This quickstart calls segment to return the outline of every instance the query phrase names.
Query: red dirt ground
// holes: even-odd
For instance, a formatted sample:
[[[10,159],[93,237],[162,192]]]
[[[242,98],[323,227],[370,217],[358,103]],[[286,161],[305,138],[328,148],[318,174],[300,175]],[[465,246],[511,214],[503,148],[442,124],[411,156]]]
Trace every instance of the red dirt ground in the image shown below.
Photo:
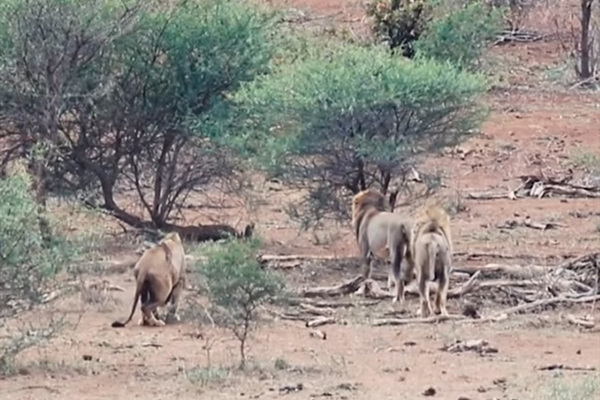
[[[28,350],[19,358],[20,374],[0,379],[1,399],[124,399],[153,397],[159,399],[273,399],[419,399],[430,386],[436,390],[432,398],[452,400],[463,399],[600,399],[600,331],[578,329],[564,321],[565,314],[590,315],[600,322],[599,308],[589,305],[568,309],[563,307],[511,318],[506,322],[483,324],[445,323],[396,327],[373,327],[368,322],[390,308],[389,300],[372,307],[360,306],[335,312],[338,323],[323,327],[328,340],[312,338],[302,322],[273,319],[257,332],[250,343],[251,369],[244,373],[228,368],[237,363],[237,344],[228,332],[189,322],[153,329],[132,325],[117,331],[109,323],[124,316],[130,305],[133,282],[129,271],[102,276],[126,291],[105,298],[102,305],[82,301],[79,296],[65,298],[14,323],[30,321],[48,311],[64,313],[78,325],[65,331],[46,346]],[[490,190],[507,191],[519,185],[518,175],[542,173],[559,176],[572,167],[577,178],[594,173],[576,162],[582,154],[600,155],[600,94],[566,89],[550,76],[566,64],[558,39],[546,42],[499,46],[493,49],[495,77],[499,77],[498,87],[485,98],[493,112],[477,136],[460,146],[465,157],[450,152],[428,159],[425,166],[443,171],[447,187],[441,194],[445,200],[464,209],[452,216],[457,265],[503,261],[491,258],[467,259],[468,252],[491,252],[514,257],[508,263],[550,265],[600,248],[600,200],[535,198],[477,201],[466,198],[469,192]],[[298,194],[284,189],[271,190],[265,182],[262,194],[266,200],[251,212],[234,209],[219,221],[236,224],[252,219],[266,242],[263,253],[356,256],[356,250],[349,224],[314,233],[300,233],[283,212],[285,203]],[[329,16],[319,23],[365,29],[360,2],[336,0],[295,0],[284,2],[310,16]],[[358,264],[343,268],[301,267],[286,273],[290,285],[331,285],[357,274]],[[483,356],[475,353],[448,353],[439,348],[456,339],[485,339],[499,352]],[[522,227],[507,231],[496,228],[500,223],[529,215],[534,220],[560,222],[560,228],[543,232]],[[527,29],[548,29],[548,13],[542,10],[524,22]],[[540,371],[539,367],[554,364],[593,368],[597,371]],[[186,214],[187,221],[209,221],[218,211],[196,211]],[[449,312],[459,312],[460,300],[449,301]],[[302,390],[286,393],[282,389],[302,383]],[[413,312],[418,303],[410,297],[408,307]],[[219,339],[207,352],[206,340]],[[556,395],[564,385],[570,397]],[[585,386],[597,390],[585,396]],[[495,306],[486,304],[483,314]]]

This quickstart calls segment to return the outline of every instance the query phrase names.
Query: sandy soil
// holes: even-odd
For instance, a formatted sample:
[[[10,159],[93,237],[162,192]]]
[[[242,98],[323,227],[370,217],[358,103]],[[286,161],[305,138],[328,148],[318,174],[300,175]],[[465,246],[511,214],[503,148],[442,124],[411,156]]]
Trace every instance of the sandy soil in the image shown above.
[[[110,327],[110,322],[125,315],[130,304],[133,282],[129,271],[102,276],[126,291],[113,293],[98,304],[82,301],[79,295],[65,298],[13,323],[42,319],[49,310],[77,324],[43,347],[30,349],[19,358],[20,374],[0,379],[1,399],[129,399],[133,398],[180,399],[266,399],[277,398],[310,399],[418,399],[429,390],[435,399],[585,399],[600,395],[600,331],[579,329],[565,322],[565,314],[591,315],[600,322],[598,306],[558,307],[496,323],[478,324],[453,322],[397,327],[374,327],[368,322],[390,309],[389,299],[376,305],[336,310],[337,323],[320,328],[328,334],[325,341],[310,336],[303,323],[270,318],[250,342],[251,368],[243,373],[230,368],[238,362],[237,344],[228,332],[195,322],[190,315],[181,323],[154,330],[133,325],[119,331]],[[600,95],[565,89],[547,76],[564,64],[565,56],[557,39],[544,42],[503,46],[493,49],[503,81],[486,99],[493,112],[478,135],[461,146],[462,154],[448,152],[427,160],[427,167],[442,170],[448,187],[441,192],[461,210],[452,217],[457,265],[499,262],[495,257],[468,257],[469,253],[482,252],[509,257],[508,263],[550,265],[600,248],[600,204],[598,200],[549,198],[508,200],[468,200],[468,193],[489,190],[505,191],[518,187],[520,175],[532,174],[563,175],[570,167],[577,178],[591,174],[575,162],[584,152],[600,156]],[[315,233],[300,233],[287,217],[282,208],[296,193],[270,189],[265,183],[266,200],[250,215],[233,208],[224,222],[241,224],[245,218],[257,221],[257,230],[267,241],[263,253],[356,256],[356,248],[348,224]],[[327,16],[325,24],[364,26],[360,2],[336,0],[293,0],[285,3],[312,16]],[[303,266],[285,272],[289,285],[331,285],[358,273],[358,264],[335,267]],[[458,339],[485,339],[497,352],[489,354],[446,352],[441,347]],[[529,215],[533,220],[559,222],[560,229],[541,231],[521,227],[511,230],[498,229],[499,224]],[[188,222],[210,220],[215,211],[197,210],[186,215]],[[551,364],[563,364],[584,370],[539,370]],[[529,30],[548,27],[535,18],[529,19]],[[459,312],[462,300],[449,300],[450,313]],[[484,303],[483,314],[507,305]],[[554,397],[564,387],[570,387],[570,397]],[[585,387],[596,388],[595,395],[585,396]],[[413,297],[407,306],[414,311],[418,305]],[[346,300],[361,302],[360,298],[352,297]]]

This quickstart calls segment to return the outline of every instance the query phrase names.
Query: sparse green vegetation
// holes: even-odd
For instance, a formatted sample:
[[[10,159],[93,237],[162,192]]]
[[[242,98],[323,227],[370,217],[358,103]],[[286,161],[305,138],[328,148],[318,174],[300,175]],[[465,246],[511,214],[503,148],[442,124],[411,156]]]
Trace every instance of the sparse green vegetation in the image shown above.
[[[589,173],[596,174],[600,174],[600,155],[595,153],[584,151],[578,151],[573,154],[571,158],[572,162],[576,167],[584,169]]]
[[[271,271],[262,267],[255,257],[260,241],[256,238],[249,241],[241,242],[232,240],[221,246],[215,246],[208,251],[208,261],[199,267],[199,271],[204,280],[204,284],[216,316],[219,322],[231,330],[240,343],[240,368],[244,368],[247,360],[246,353],[247,341],[251,332],[258,323],[258,309],[261,305],[276,301],[283,293],[283,281]]]
[[[198,367],[186,371],[185,375],[190,382],[194,384],[198,384],[202,386],[213,383],[217,384],[227,379],[231,372],[226,369],[215,367]]]
[[[290,368],[290,366],[288,362],[285,359],[281,358],[277,358],[274,363],[274,366],[276,370],[286,370]]]
[[[547,385],[530,400],[590,400],[596,398],[600,393],[600,376],[595,375],[584,377],[574,377],[558,376],[549,380]]]

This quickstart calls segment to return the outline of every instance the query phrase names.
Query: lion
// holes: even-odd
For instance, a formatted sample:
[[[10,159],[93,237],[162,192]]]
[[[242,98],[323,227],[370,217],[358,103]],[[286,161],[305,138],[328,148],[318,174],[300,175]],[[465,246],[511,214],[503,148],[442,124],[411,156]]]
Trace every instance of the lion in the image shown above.
[[[388,290],[391,290],[392,279],[395,283],[396,287],[393,303],[400,301],[400,305],[404,305],[404,286],[409,280],[403,272],[411,268],[402,268],[403,264],[412,264],[412,256],[410,251],[411,235],[411,223],[409,219],[387,210],[388,204],[383,194],[375,189],[368,189],[360,192],[353,197],[352,204],[352,221],[363,265],[363,276],[366,280],[371,276],[371,265],[375,258],[382,260],[391,259],[391,265],[388,275]]]
[[[162,326],[166,324],[158,318],[157,307],[166,307],[168,302],[172,306],[169,312],[173,314],[175,320],[179,321],[178,311],[179,303],[182,291],[186,284],[185,265],[185,254],[179,233],[171,232],[158,242],[156,246],[146,249],[135,265],[133,273],[136,280],[136,287],[133,304],[128,319],[124,322],[116,321],[112,323],[112,327],[124,327],[132,318],[140,296],[142,316],[139,325]]]
[[[449,216],[440,205],[429,205],[421,216],[416,219],[412,232],[411,252],[414,257],[414,263],[410,266],[416,268],[416,272],[420,301],[420,313],[422,317],[426,317],[433,313],[448,316],[446,305],[450,274],[452,269],[452,243]],[[432,308],[429,296],[429,281],[437,281],[438,287],[435,299],[435,309]],[[407,273],[412,276],[412,270]]]

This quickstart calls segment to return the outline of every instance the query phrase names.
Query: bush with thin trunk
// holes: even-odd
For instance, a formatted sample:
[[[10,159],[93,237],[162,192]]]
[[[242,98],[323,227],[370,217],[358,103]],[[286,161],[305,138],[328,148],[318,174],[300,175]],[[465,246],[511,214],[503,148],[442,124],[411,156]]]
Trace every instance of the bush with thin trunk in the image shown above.
[[[257,238],[247,241],[240,241],[232,240],[222,245],[217,245],[208,250],[208,261],[199,267],[199,271],[204,280],[204,284],[218,321],[231,330],[240,343],[241,368],[245,367],[247,359],[246,349],[249,336],[258,323],[258,308],[262,305],[273,302],[281,297],[284,287],[282,279],[269,270],[265,268],[257,261],[256,252],[260,243]]]

